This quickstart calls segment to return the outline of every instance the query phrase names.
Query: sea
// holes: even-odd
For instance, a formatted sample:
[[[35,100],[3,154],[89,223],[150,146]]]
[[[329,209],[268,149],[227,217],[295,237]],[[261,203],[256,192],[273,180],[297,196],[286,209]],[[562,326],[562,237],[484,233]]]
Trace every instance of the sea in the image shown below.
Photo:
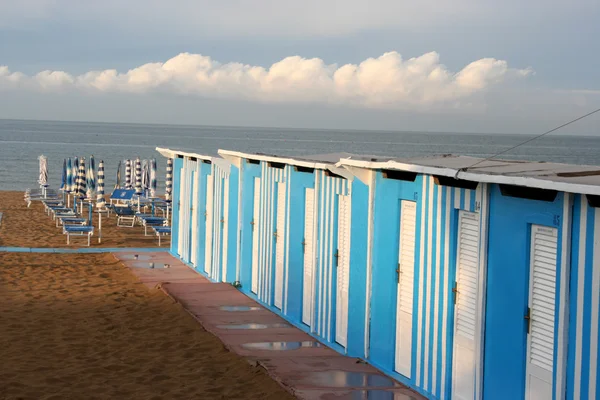
[[[447,154],[455,154],[488,157],[521,143],[534,135],[484,134],[437,132],[374,131],[211,126],[170,125],[115,123],[0,120],[0,190],[23,190],[37,186],[40,154],[48,157],[49,183],[52,187],[60,187],[63,159],[70,157],[94,157],[97,165],[101,159],[105,162],[106,188],[114,187],[119,160],[140,158],[157,160],[159,191],[164,190],[166,160],[154,149],[163,147],[216,156],[218,149],[236,150],[244,152],[294,156],[344,152],[367,155],[401,157]],[[511,159],[594,165],[600,165],[600,136],[564,136],[552,134],[515,149],[501,157]]]

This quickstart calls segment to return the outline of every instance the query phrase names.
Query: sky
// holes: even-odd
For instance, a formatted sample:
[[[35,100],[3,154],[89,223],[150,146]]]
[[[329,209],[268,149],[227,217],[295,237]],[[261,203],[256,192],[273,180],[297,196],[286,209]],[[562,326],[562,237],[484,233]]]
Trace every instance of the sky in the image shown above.
[[[596,0],[503,0],[362,0],[212,0],[103,0],[0,0],[0,118],[223,125],[236,125],[469,132],[539,133],[600,107],[600,47],[595,39],[600,36],[600,3]],[[600,134],[599,114],[565,129],[563,133]]]

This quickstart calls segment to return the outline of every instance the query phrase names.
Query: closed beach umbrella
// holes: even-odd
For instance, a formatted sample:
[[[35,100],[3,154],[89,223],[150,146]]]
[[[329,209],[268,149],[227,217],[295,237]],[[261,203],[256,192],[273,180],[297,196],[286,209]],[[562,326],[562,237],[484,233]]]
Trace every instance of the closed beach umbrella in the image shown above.
[[[97,198],[96,207],[100,209],[105,207],[104,190],[104,162],[101,160],[98,167],[97,196]]]
[[[78,182],[77,195],[78,197],[83,198],[85,197],[86,193],[86,176],[85,161],[83,157],[79,162]]]
[[[127,189],[131,189],[132,187],[132,177],[131,162],[130,158],[125,161],[125,188]]]
[[[143,190],[142,189],[142,176],[141,161],[138,156],[135,161],[135,190],[136,194],[141,195]]]
[[[171,200],[172,189],[173,177],[173,159],[169,158],[167,161],[166,180],[165,200]]]
[[[66,186],[65,188],[67,192],[71,192],[72,188],[72,182],[73,176],[72,167],[72,163],[71,158],[67,158],[66,163]]]
[[[78,182],[79,166],[79,162],[77,157],[75,157],[73,162],[72,171],[72,181],[71,192],[74,193],[77,191],[78,187]]]
[[[121,171],[122,166],[122,162],[120,160],[117,167],[116,176],[116,181],[115,188],[120,188],[122,184]]]
[[[66,167],[67,169],[66,159],[64,159],[63,162],[62,172],[61,179],[61,184],[60,189],[64,190],[63,191],[63,192],[66,191],[66,184],[67,172]]]
[[[156,159],[152,159],[151,161],[150,176],[150,196],[152,197],[156,197],[157,181],[156,177],[157,167]]]
[[[48,170],[47,157],[43,155],[42,155],[38,157],[39,161],[39,176],[38,183],[42,186],[47,186],[48,182]]]
[[[148,191],[150,187],[150,169],[149,160],[143,160],[142,173],[142,188],[144,193],[147,193],[147,189]]]
[[[86,174],[87,192],[87,197],[88,199],[92,199],[96,188],[95,169],[95,162],[93,154],[90,158]]]

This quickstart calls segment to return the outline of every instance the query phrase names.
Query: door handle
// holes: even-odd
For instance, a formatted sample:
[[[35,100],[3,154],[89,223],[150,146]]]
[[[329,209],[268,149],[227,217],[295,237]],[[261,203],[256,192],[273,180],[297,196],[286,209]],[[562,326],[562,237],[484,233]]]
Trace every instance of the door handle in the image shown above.
[[[457,286],[457,282],[455,282],[453,289],[452,287],[452,291],[454,294],[454,304],[456,304],[458,295],[459,293]]]
[[[527,308],[527,312],[524,318],[526,321],[526,329],[528,335],[530,332],[531,317],[530,315],[531,311],[530,308]]]

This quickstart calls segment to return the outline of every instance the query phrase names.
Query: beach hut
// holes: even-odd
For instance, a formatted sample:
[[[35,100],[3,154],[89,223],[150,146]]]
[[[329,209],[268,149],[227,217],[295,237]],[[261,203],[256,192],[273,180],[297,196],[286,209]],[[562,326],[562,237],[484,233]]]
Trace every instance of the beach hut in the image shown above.
[[[231,168],[231,163],[219,157],[162,148],[156,148],[163,156],[174,159],[173,174],[173,203],[171,253],[176,255],[189,265],[215,281],[235,283],[236,278],[237,236],[237,206],[238,171]]]
[[[598,399],[598,315],[600,288],[600,240],[596,214],[600,198],[600,170],[596,167],[476,159],[468,157],[441,156],[400,160],[370,160],[342,159],[339,164],[368,184],[371,214],[368,239],[371,249],[367,257],[367,307],[364,358],[374,365],[432,399]]]
[[[358,181],[346,170],[335,166],[341,155],[326,155],[306,157],[285,157],[220,150],[219,154],[230,162],[240,172],[239,201],[238,280],[242,291],[304,330],[318,337],[340,352],[360,355],[364,346],[365,271],[366,227],[367,186]]]

